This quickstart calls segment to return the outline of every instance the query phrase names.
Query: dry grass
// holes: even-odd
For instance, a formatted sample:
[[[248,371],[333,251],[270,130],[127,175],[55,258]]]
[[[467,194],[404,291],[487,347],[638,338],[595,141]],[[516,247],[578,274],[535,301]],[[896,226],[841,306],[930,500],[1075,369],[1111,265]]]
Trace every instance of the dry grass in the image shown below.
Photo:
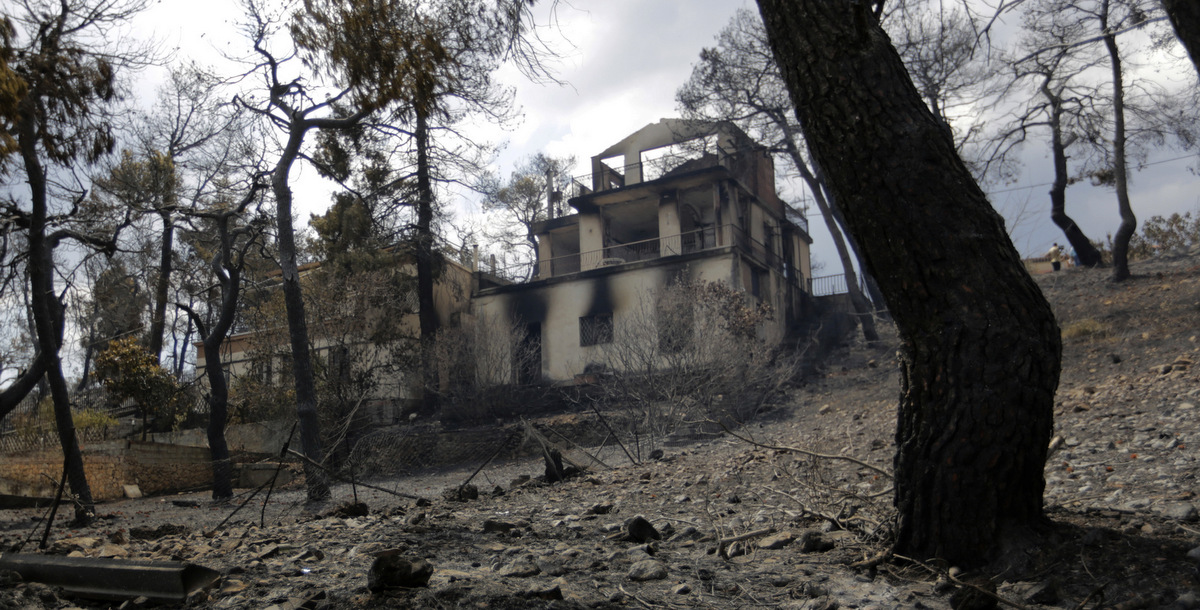
[[[1111,329],[1108,325],[1091,318],[1087,318],[1064,325],[1061,331],[1063,339],[1070,340],[1091,340],[1107,338],[1110,334]]]

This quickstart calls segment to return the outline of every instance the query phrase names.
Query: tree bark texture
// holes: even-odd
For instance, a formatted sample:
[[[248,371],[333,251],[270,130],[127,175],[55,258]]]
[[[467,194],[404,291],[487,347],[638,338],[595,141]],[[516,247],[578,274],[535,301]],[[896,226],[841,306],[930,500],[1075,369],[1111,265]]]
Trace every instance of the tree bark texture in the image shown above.
[[[198,316],[194,316],[193,322],[201,336],[206,362],[205,372],[210,386],[209,404],[210,412],[207,434],[214,478],[212,497],[216,499],[227,499],[233,496],[232,477],[232,466],[225,431],[228,420],[228,388],[224,375],[224,368],[221,358],[221,347],[236,315],[240,284],[240,268],[231,264],[221,266],[221,260],[228,261],[231,253],[227,227],[228,217],[220,218],[221,255],[213,265],[219,272],[222,268],[226,273],[219,273],[221,289],[221,301],[217,319],[211,329],[206,329]]]
[[[165,324],[165,316],[172,270],[174,223],[170,210],[159,210],[159,214],[163,227],[163,231],[160,244],[160,261],[154,296],[154,308],[152,312],[147,348],[156,363],[160,362]]]
[[[1137,227],[1137,219],[1133,212],[1128,192],[1128,185],[1126,151],[1126,124],[1125,126],[1123,75],[1119,49],[1115,33],[1110,31],[1108,18],[1110,2],[1105,0],[1101,12],[1101,27],[1105,31],[1104,42],[1109,54],[1113,77],[1113,106],[1114,122],[1113,145],[1113,177],[1121,223],[1113,238],[1112,250],[1114,267],[1113,280],[1121,281],[1130,278],[1128,264],[1128,251],[1129,243]]]
[[[1199,75],[1200,73],[1200,3],[1195,0],[1162,0],[1163,5],[1175,30],[1178,37],[1187,50]]]
[[[53,402],[56,426],[64,456],[66,476],[71,489],[78,499],[75,511],[75,521],[81,525],[90,522],[94,515],[94,504],[86,477],[82,455],[75,432],[68,388],[63,372],[59,351],[62,345],[65,312],[54,287],[54,243],[47,235],[48,204],[46,171],[38,156],[36,126],[35,96],[31,95],[21,102],[21,118],[18,124],[18,143],[30,190],[31,211],[29,217],[28,239],[29,255],[27,263],[31,289],[31,306],[36,334],[37,348],[45,369],[44,378],[49,387]]]
[[[290,126],[289,139],[272,176],[272,187],[276,202],[278,242],[283,291],[290,342],[301,446],[306,457],[305,468],[308,501],[320,501],[328,498],[330,494],[326,475],[316,464],[322,463],[322,453],[314,376],[309,346],[309,337],[298,265],[292,217],[292,194],[288,181],[291,166],[298,155],[303,138],[309,127],[298,118]]]
[[[920,558],[940,557],[962,567],[985,564],[1007,534],[1024,533],[1042,521],[1043,468],[1052,428],[1052,407],[1060,369],[1061,343],[1052,312],[1006,234],[1002,218],[993,210],[956,152],[953,141],[920,98],[894,48],[865,3],[848,0],[758,0],[771,44],[793,100],[806,139],[869,269],[879,283],[902,339],[902,380],[897,431],[895,502],[898,512],[896,552]]]
[[[431,413],[437,408],[437,374],[432,355],[433,343],[438,327],[434,298],[433,255],[433,241],[432,226],[434,202],[429,154],[429,138],[428,117],[420,104],[416,114],[415,140],[417,157],[417,187],[418,197],[416,239],[416,260],[421,354],[423,389],[423,408],[426,413]]]
[[[46,360],[38,353],[31,364],[29,369],[14,380],[7,388],[0,392],[0,421],[20,405],[21,401],[35,388],[44,376]]]
[[[1062,136],[1061,118],[1063,113],[1062,100],[1049,89],[1048,85],[1044,83],[1041,91],[1051,104],[1050,121],[1052,140],[1051,144],[1055,175],[1050,192],[1051,204],[1051,219],[1062,231],[1075,252],[1081,266],[1090,267],[1099,267],[1102,263],[1102,258],[1100,253],[1074,221],[1065,213],[1066,191],[1069,181],[1067,156]]]

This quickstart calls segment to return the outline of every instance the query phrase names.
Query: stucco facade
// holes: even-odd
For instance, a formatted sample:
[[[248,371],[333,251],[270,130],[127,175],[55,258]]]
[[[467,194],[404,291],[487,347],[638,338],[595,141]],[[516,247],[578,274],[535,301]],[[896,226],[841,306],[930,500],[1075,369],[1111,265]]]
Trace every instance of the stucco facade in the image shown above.
[[[538,259],[532,281],[506,285],[481,281],[470,302],[474,317],[523,329],[526,342],[538,350],[536,370],[513,375],[562,382],[594,369],[603,361],[604,341],[597,343],[593,326],[610,334],[644,313],[656,294],[679,279],[719,282],[745,291],[749,302],[769,304],[775,314],[762,331],[764,340],[781,342],[806,313],[810,274],[809,237],[802,217],[794,221],[775,192],[773,162],[768,152],[731,125],[665,120],[644,127],[592,159],[592,174],[579,181],[568,203],[577,213],[544,221],[533,227],[538,244]],[[648,152],[700,140],[705,148],[685,150],[683,155],[648,157]],[[616,170],[605,161],[616,157],[623,164]]]

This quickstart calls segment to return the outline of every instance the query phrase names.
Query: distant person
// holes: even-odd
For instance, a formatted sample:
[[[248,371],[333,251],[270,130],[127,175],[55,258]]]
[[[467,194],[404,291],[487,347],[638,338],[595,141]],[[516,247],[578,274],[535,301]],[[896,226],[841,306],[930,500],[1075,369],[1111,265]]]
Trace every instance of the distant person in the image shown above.
[[[1055,241],[1047,254],[1050,260],[1052,266],[1052,270],[1056,272],[1061,270],[1061,262],[1062,252],[1058,244]]]

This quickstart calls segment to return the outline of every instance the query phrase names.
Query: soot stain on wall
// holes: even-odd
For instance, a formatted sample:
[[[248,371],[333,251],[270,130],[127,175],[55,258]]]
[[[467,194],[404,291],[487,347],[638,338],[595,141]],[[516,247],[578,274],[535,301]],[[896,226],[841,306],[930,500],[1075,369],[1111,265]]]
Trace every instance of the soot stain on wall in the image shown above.
[[[590,302],[584,311],[584,316],[589,316],[613,313],[616,304],[614,298],[614,292],[612,283],[615,278],[612,276],[590,279],[591,289],[591,298]]]
[[[514,322],[527,323],[544,323],[546,316],[549,296],[540,291],[524,291],[510,295],[508,304],[511,317]]]

